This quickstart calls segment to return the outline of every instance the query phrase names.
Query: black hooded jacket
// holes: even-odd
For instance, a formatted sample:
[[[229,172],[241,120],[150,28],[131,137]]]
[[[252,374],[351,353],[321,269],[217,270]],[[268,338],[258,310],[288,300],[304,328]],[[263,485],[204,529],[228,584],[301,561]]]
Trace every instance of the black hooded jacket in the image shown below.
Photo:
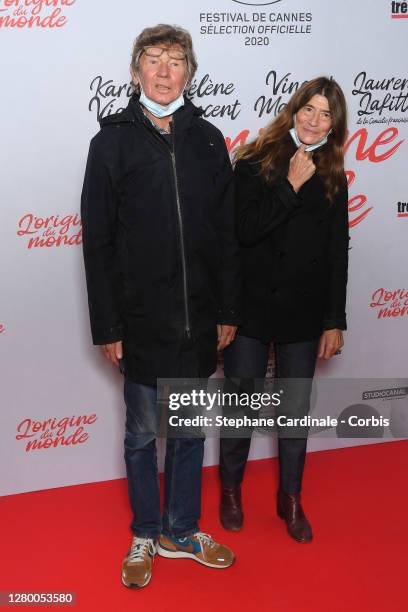
[[[158,377],[209,376],[216,368],[216,323],[235,324],[239,322],[240,279],[239,252],[234,234],[234,201],[231,165],[223,136],[217,128],[200,117],[203,112],[188,101],[173,115],[171,141],[160,135],[143,113],[137,95],[133,95],[126,110],[101,120],[101,129],[91,142],[82,193],[83,246],[93,344],[105,344],[123,340],[125,374],[136,383],[155,384]]]

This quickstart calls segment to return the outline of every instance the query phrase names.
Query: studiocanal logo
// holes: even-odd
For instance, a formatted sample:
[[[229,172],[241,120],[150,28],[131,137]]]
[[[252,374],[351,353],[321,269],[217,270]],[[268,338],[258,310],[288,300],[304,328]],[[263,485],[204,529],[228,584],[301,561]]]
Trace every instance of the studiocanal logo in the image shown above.
[[[403,202],[399,201],[398,203],[397,201],[397,217],[400,218],[408,218],[408,202]]]
[[[369,400],[378,399],[385,400],[398,398],[402,397],[406,397],[408,394],[408,387],[404,386],[405,387],[396,387],[381,389],[370,390],[362,392],[362,400]]]
[[[391,5],[391,18],[394,19],[407,19],[408,17],[408,2],[401,2],[392,0]]]
[[[0,0],[0,28],[13,28],[17,29],[28,28],[54,29],[64,27],[68,21],[65,10],[75,4],[76,0]]]

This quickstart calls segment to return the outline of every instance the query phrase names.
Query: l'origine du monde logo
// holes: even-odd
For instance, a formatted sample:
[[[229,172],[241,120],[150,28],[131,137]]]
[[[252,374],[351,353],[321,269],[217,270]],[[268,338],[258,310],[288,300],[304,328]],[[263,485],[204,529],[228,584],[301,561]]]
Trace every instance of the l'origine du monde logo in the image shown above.
[[[373,293],[370,304],[370,307],[376,311],[378,319],[382,319],[408,316],[408,290],[404,289],[388,290],[384,288],[379,288]]]
[[[33,450],[72,446],[86,443],[90,436],[89,429],[97,420],[97,415],[93,413],[84,415],[59,418],[57,417],[47,418],[42,421],[37,421],[30,418],[23,419],[17,426],[17,431],[16,440],[24,440],[25,444],[25,451],[28,452]]]
[[[54,247],[78,245],[82,244],[82,221],[78,213],[65,215],[64,216],[59,214],[46,217],[36,216],[30,212],[20,218],[18,225],[17,235],[20,236],[28,237],[27,249],[35,247]]]
[[[0,28],[8,28],[19,29],[26,28],[57,29],[65,26],[68,20],[65,11],[74,4],[77,0],[0,0]]]

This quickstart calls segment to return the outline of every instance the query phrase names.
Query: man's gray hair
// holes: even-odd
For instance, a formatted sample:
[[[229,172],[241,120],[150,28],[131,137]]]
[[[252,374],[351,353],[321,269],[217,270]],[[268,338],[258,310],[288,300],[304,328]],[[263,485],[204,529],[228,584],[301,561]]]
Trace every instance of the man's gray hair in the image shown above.
[[[193,47],[192,38],[188,31],[178,26],[165,24],[158,24],[157,26],[145,28],[136,39],[133,46],[131,64],[131,68],[133,73],[137,74],[139,70],[139,63],[145,46],[153,46],[163,44],[173,45],[178,44],[186,54],[186,58],[188,77],[187,87],[190,84],[194,77],[198,66]],[[139,85],[133,84],[136,93],[140,91]]]

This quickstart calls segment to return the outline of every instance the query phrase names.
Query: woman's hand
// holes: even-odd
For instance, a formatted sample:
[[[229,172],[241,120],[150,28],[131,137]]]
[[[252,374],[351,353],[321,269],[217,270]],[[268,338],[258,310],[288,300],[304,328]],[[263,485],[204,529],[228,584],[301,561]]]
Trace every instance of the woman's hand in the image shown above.
[[[227,347],[228,345],[232,343],[235,337],[237,326],[227,325],[217,325],[217,331],[218,339],[217,350],[220,351]]]
[[[320,339],[318,353],[318,358],[322,358],[327,360],[340,351],[341,348],[344,344],[342,331],[338,329],[332,329],[324,331]]]
[[[107,359],[117,366],[119,365],[119,360],[122,359],[123,355],[122,341],[112,343],[103,345],[101,347],[104,354]]]
[[[287,178],[296,193],[297,193],[304,183],[310,179],[316,171],[316,167],[313,162],[311,153],[305,152],[305,145],[302,143],[290,160],[289,169]]]

